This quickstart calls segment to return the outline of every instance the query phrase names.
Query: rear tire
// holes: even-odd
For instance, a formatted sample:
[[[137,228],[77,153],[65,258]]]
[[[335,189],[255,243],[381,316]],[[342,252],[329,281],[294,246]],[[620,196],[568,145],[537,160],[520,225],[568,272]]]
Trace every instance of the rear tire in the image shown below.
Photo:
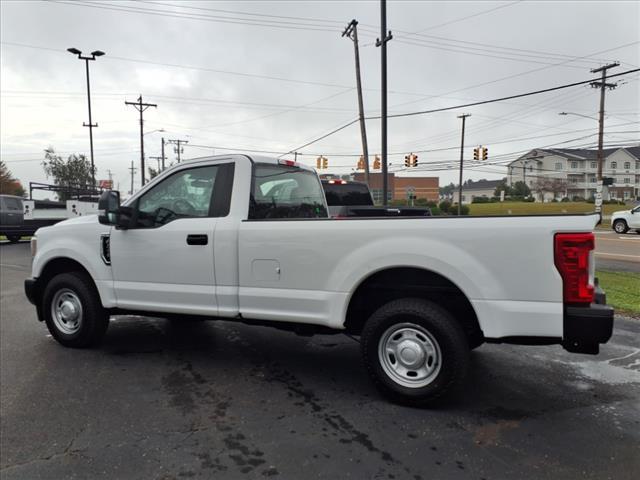
[[[621,234],[623,234],[627,232],[629,228],[625,220],[616,220],[613,224],[613,229],[616,233]]]
[[[7,235],[7,238],[10,243],[17,243],[20,241],[21,237],[20,235]]]
[[[84,348],[96,345],[101,341],[105,334],[109,324],[109,316],[107,311],[103,308],[97,291],[90,277],[82,272],[71,272],[57,275],[50,280],[45,288],[42,300],[42,309],[49,332],[58,342],[67,347],[78,348]]]
[[[470,351],[467,338],[462,328],[454,318],[437,304],[423,299],[409,298],[393,301],[383,306],[374,313],[365,324],[361,337],[361,345],[364,362],[370,376],[376,386],[383,395],[395,402],[412,406],[428,406],[459,385],[465,377],[468,367]]]

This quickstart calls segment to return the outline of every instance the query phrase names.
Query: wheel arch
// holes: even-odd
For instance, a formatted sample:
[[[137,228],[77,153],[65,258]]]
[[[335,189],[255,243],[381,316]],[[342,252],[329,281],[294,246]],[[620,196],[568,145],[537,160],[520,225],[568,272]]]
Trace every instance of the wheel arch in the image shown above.
[[[49,281],[57,275],[62,273],[79,272],[86,275],[91,283],[92,288],[97,292],[99,298],[101,299],[100,292],[89,270],[78,260],[63,256],[49,259],[42,267],[37,280],[36,297],[37,300],[36,305],[38,312],[38,318],[41,322],[44,318],[41,310],[42,296]]]
[[[470,346],[474,348],[484,342],[484,338],[476,312],[468,297],[458,285],[440,273],[421,267],[387,267],[371,273],[362,279],[349,298],[346,310],[344,326],[348,332],[359,334],[370,315],[383,305],[395,299],[411,297],[427,299],[437,304],[446,310],[460,323],[468,337]]]

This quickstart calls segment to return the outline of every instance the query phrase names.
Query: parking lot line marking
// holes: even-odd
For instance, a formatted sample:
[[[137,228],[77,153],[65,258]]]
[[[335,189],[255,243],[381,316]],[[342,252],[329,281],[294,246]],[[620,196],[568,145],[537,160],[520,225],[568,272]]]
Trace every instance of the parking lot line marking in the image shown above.
[[[15,268],[22,269],[27,269],[28,267],[23,265],[19,265],[11,264],[0,263],[0,266],[5,267]]]
[[[596,255],[604,256],[621,257],[627,257],[637,259],[640,261],[640,255],[619,254],[607,253],[595,252]]]

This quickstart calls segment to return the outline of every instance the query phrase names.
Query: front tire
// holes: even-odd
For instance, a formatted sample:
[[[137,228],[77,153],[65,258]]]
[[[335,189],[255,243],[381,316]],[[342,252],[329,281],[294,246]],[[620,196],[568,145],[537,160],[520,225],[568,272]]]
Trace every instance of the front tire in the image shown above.
[[[619,234],[623,234],[627,232],[629,228],[625,220],[616,220],[613,225],[613,228],[615,232]]]
[[[7,235],[7,238],[10,243],[18,243],[21,237],[20,235]]]
[[[397,403],[414,406],[428,406],[460,384],[466,375],[469,361],[469,347],[466,335],[455,319],[437,304],[423,299],[409,298],[393,301],[381,307],[369,319],[362,330],[361,345],[364,362],[369,374],[377,388],[388,398]]]
[[[109,316],[107,312],[102,306],[99,296],[90,277],[80,272],[71,272],[57,275],[51,279],[46,286],[42,300],[43,304],[42,309],[49,332],[58,342],[67,347],[78,348],[86,348],[100,343],[109,325]]]

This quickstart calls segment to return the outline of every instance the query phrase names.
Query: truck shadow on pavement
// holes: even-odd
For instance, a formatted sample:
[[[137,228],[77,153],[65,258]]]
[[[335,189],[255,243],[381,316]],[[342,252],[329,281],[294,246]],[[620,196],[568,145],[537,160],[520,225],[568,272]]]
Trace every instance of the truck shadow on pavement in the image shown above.
[[[224,372],[233,377],[255,375],[256,368],[266,369],[271,364],[285,371],[295,371],[297,376],[323,390],[338,391],[362,402],[384,402],[370,383],[361,361],[359,345],[354,339],[341,335],[317,335],[313,337],[303,337],[269,328],[251,326],[225,321],[171,321],[138,317],[121,317],[112,322],[102,350],[110,355],[125,356],[154,354],[195,361],[212,376]],[[579,378],[571,366],[562,362],[566,356],[559,346],[539,347],[513,347],[506,345],[484,345],[472,353],[470,368],[465,385],[435,407],[447,411],[474,412],[482,416],[510,421],[596,404],[619,401],[626,396],[614,387]],[[581,358],[597,359],[597,357],[577,356]]]

